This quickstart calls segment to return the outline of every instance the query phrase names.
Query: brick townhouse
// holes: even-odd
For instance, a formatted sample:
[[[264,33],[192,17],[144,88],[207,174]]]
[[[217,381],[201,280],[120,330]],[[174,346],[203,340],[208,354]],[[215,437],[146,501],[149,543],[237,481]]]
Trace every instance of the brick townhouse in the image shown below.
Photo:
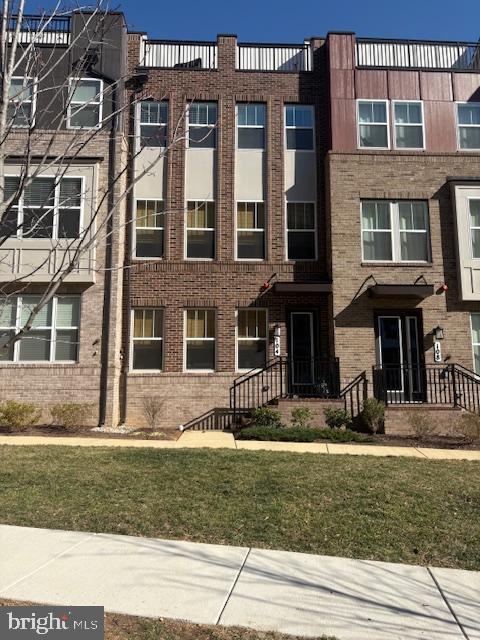
[[[78,388],[96,387],[103,424],[143,425],[145,402],[154,398],[161,406],[161,427],[223,428],[249,409],[270,402],[306,402],[319,413],[328,402],[358,413],[364,397],[372,394],[389,405],[387,430],[403,429],[407,412],[419,407],[434,410],[443,429],[452,419],[452,410],[479,411],[477,375],[480,369],[480,59],[477,45],[361,39],[350,33],[333,33],[295,45],[239,43],[235,35],[218,35],[216,42],[154,41],[143,33],[129,33],[125,45],[127,86],[125,100],[132,104],[122,132],[129,144],[131,193],[128,198],[126,235],[123,239],[123,209],[118,210],[112,241],[116,269],[107,283],[108,359],[92,365],[92,339],[101,322],[93,295],[101,295],[103,279],[84,287],[83,297],[93,296],[81,322],[95,325],[91,334],[80,337],[78,362],[65,368]],[[12,364],[30,376],[34,388],[42,389],[36,365]],[[50,376],[58,367],[53,362],[40,368]],[[56,386],[69,398],[71,386]]]

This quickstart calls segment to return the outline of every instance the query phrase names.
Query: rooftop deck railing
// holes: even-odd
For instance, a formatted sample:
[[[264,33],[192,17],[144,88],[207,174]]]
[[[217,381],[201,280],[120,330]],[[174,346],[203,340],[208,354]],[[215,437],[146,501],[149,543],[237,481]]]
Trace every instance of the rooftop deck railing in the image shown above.
[[[396,40],[357,38],[356,43],[356,67],[367,67],[450,70],[480,72],[480,43],[420,41]]]
[[[249,44],[246,43],[237,45],[236,60],[236,70],[261,71],[288,71],[292,72],[307,71],[311,71],[312,67],[311,56],[311,49],[309,43],[291,45]]]
[[[22,44],[33,42],[38,44],[55,45],[59,44],[67,46],[70,42],[70,19],[68,16],[62,17],[53,17],[46,15],[42,16],[24,15],[21,21],[19,36],[19,42]],[[12,41],[14,33],[17,27],[18,17],[13,16],[9,18],[8,27],[9,40]]]
[[[206,69],[216,69],[218,65],[217,47],[216,43],[210,42],[179,42],[163,40],[153,40],[143,39],[142,44],[140,58],[140,65],[146,67],[169,68]]]

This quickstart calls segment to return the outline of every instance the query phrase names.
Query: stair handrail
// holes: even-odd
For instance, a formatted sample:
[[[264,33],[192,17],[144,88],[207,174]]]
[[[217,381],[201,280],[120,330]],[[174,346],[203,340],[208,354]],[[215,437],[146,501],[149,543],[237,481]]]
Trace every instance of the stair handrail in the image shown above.
[[[353,418],[360,414],[364,401],[368,396],[368,381],[366,371],[364,370],[358,375],[340,391],[340,398],[344,400],[344,407],[347,412],[348,410],[348,406],[347,395],[350,393],[351,400],[350,405],[350,413]],[[354,411],[353,394],[355,389],[357,390],[356,405],[357,410],[354,416]],[[361,385],[363,386],[361,397],[359,396],[358,391]]]

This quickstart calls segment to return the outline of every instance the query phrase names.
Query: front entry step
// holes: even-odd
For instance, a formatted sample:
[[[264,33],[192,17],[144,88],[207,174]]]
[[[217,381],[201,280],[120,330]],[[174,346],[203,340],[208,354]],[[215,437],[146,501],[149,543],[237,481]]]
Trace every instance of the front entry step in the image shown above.
[[[292,418],[291,414],[293,409],[300,407],[309,408],[313,414],[312,420],[308,423],[313,427],[317,427],[321,428],[326,426],[324,412],[326,408],[340,409],[344,409],[344,401],[340,399],[300,398],[291,397],[279,399],[277,407],[281,414],[283,423],[288,425]]]

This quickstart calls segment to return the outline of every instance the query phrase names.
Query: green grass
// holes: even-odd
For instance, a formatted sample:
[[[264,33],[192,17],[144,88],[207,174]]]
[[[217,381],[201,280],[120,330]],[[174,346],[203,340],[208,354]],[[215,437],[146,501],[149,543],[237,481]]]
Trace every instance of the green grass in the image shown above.
[[[274,548],[313,553],[471,569],[480,569],[480,463],[464,461],[439,461],[403,458],[388,458],[216,450],[177,450],[3,446],[0,450],[0,522],[7,524],[160,537],[214,543]]]
[[[292,442],[313,442],[319,440],[327,440],[337,442],[369,442],[371,439],[364,435],[349,429],[344,430],[327,428],[295,427],[266,427],[255,426],[245,428],[238,432],[235,437],[239,440],[281,441]]]

